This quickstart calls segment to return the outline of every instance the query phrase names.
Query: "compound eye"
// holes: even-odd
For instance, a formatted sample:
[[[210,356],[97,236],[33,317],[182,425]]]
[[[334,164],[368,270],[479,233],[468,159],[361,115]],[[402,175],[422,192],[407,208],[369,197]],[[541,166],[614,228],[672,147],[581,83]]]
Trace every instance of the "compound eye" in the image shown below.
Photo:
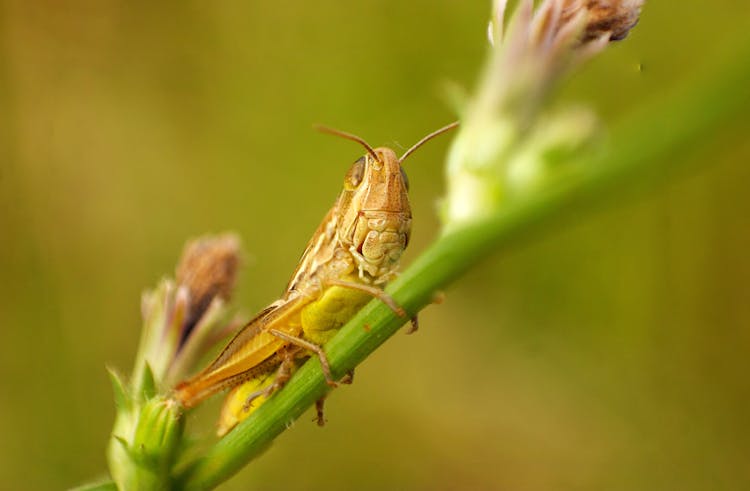
[[[406,173],[403,168],[402,166],[400,169],[401,176],[405,186],[406,190],[409,191],[410,186],[408,177]]]
[[[361,183],[363,179],[365,171],[366,159],[364,156],[354,162],[352,166],[346,175],[344,183],[344,187],[348,190],[352,190],[358,187]]]

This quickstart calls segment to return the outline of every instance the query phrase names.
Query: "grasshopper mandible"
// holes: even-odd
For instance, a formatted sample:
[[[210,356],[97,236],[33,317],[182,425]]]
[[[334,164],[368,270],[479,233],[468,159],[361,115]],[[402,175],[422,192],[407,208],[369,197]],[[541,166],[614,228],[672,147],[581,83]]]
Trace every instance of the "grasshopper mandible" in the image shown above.
[[[310,240],[282,297],[263,310],[240,330],[213,362],[191,379],[178,385],[173,396],[186,408],[192,407],[213,394],[249,381],[260,389],[247,396],[242,408],[248,413],[250,400],[259,397],[267,397],[286,382],[298,359],[317,354],[329,386],[337,386],[322,346],[366,303],[373,297],[381,300],[400,316],[406,317],[406,313],[381,289],[395,274],[402,254],[409,241],[412,217],[408,197],[408,181],[401,165],[406,157],[428,140],[455,127],[459,123],[452,123],[424,137],[400,157],[388,147],[373,148],[362,139],[354,135],[323,127],[318,129],[358,142],[368,152],[353,163],[346,175],[342,192]],[[235,390],[229,397],[227,403],[231,403]]]

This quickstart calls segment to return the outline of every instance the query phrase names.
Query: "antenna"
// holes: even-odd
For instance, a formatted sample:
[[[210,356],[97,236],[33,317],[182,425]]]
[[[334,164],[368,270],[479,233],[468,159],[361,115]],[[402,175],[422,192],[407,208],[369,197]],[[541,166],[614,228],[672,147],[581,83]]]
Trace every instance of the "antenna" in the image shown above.
[[[354,141],[362,145],[367,151],[375,160],[375,161],[380,162],[380,160],[372,147],[362,138],[353,134],[332,128],[321,125],[315,125],[314,128],[321,132],[326,133],[344,138],[349,140]]]
[[[414,151],[428,141],[433,138],[443,133],[455,128],[459,125],[459,121],[455,121],[427,135],[420,140],[410,148],[401,156],[400,161],[401,163]]]

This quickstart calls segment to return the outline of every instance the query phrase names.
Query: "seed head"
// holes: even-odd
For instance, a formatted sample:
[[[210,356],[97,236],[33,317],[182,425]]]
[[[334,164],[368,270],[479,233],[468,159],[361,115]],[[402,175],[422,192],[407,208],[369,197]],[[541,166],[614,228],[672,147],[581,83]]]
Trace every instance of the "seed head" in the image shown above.
[[[189,295],[189,305],[186,319],[187,335],[194,324],[205,312],[214,298],[229,299],[235,285],[237,273],[240,261],[239,257],[240,241],[234,234],[225,234],[218,236],[204,237],[192,240],[186,244],[180,261],[176,269],[176,280],[178,285],[187,288]]]
[[[576,11],[583,9],[588,12],[586,25],[580,41],[584,43],[604,37],[611,41],[623,40],[632,28],[637,24],[644,0],[568,0],[565,9],[565,15],[575,15]]]

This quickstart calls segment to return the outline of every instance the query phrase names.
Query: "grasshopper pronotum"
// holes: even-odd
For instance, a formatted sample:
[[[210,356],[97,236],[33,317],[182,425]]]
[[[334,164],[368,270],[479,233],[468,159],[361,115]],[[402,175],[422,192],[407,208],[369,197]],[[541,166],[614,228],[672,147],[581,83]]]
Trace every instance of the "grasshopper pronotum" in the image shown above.
[[[410,153],[430,139],[455,127],[458,123],[453,123],[426,136],[398,158],[394,151],[387,147],[373,148],[357,136],[327,128],[321,130],[358,142],[367,150],[366,154],[354,162],[345,177],[342,192],[310,240],[283,296],[262,311],[239,331],[215,360],[193,378],[178,385],[175,390],[175,398],[186,408],[193,407],[212,394],[248,382],[257,390],[242,395],[242,413],[249,412],[250,401],[258,397],[267,397],[285,383],[298,360],[314,354],[318,355],[328,384],[336,387],[325,354],[321,347],[371,298],[378,298],[402,317],[407,315],[381,288],[395,275],[401,255],[408,243],[412,217],[408,197],[408,182],[401,164]],[[226,407],[219,430],[227,432],[243,415],[227,415]],[[228,396],[227,405],[239,396],[236,389]]]

